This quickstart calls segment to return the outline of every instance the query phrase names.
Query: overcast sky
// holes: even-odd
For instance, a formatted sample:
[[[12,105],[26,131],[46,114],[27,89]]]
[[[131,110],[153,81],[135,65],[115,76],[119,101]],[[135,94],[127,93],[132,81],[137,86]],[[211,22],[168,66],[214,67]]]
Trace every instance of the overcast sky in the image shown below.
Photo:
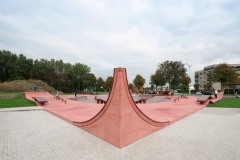
[[[0,50],[9,50],[17,54],[22,53],[29,58],[36,59],[44,58],[57,60],[62,59],[65,63],[69,62],[73,64],[77,62],[88,65],[97,77],[101,77],[105,79],[113,74],[113,68],[118,67],[122,67],[127,68],[129,82],[133,82],[134,77],[138,74],[142,75],[148,83],[151,75],[157,68],[158,64],[167,60],[174,61],[180,61],[191,65],[190,72],[193,82],[194,72],[203,69],[204,66],[221,63],[240,63],[240,0],[126,0],[1,0],[0,11]]]

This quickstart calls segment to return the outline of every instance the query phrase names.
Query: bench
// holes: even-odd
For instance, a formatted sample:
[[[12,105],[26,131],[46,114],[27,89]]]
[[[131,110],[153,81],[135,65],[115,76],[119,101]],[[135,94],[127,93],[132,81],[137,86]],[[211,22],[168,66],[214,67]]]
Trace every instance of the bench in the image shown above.
[[[102,103],[106,104],[106,101],[102,99],[98,98],[94,99],[97,101],[97,104],[104,104]]]
[[[138,97],[133,97],[133,99],[136,104],[141,103],[143,103],[142,98],[143,100],[143,98],[136,96]],[[146,99],[145,102],[146,104]]]
[[[139,103],[142,104],[140,103],[146,104],[146,100],[148,99],[140,98],[142,99],[135,100],[133,101],[137,104]]]
[[[171,95],[173,94],[169,91],[160,91],[159,94],[161,96],[163,96],[168,95],[166,96]]]
[[[42,97],[32,97],[33,99],[42,105],[43,105],[49,101],[46,100]]]
[[[207,100],[213,98],[209,95],[204,95],[200,96],[197,100],[197,102],[200,102],[200,104],[204,104]]]

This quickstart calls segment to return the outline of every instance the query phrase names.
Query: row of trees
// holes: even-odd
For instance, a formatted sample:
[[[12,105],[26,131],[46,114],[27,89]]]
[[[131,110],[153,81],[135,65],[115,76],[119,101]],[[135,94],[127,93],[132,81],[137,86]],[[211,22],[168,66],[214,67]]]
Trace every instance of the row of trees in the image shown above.
[[[159,86],[163,86],[167,83],[169,83],[171,89],[175,89],[177,88],[182,90],[182,89],[186,90],[190,87],[188,87],[191,82],[191,78],[187,75],[186,71],[187,71],[182,62],[178,61],[166,61],[164,62],[159,64],[155,74],[152,74],[150,78],[150,84],[155,87]],[[229,86],[231,86],[230,88],[234,89],[238,89],[240,88],[236,88],[240,83],[240,76],[239,71],[237,72],[235,71],[233,67],[232,67],[227,64],[223,63],[218,65],[209,73],[208,77],[209,83],[205,84],[204,88],[207,90],[212,88],[212,84],[217,82],[221,83],[221,89],[229,88]],[[199,85],[197,82],[195,85],[194,83],[195,90],[199,90]]]
[[[38,79],[43,81],[54,87],[56,89],[65,92],[72,92],[73,90],[82,91],[109,91],[111,87],[113,77],[109,76],[105,81],[102,77],[97,78],[91,71],[91,68],[85,64],[77,63],[73,64],[65,63],[61,60],[55,60],[53,59],[49,60],[45,59],[35,60],[28,58],[22,54],[18,55],[14,54],[9,51],[4,50],[0,50],[0,81],[2,82],[15,80],[30,79]],[[188,85],[191,80],[187,75],[184,66],[185,65],[178,61],[166,61],[163,63],[159,64],[157,69],[155,73],[150,78],[150,84],[153,86],[161,86],[168,82],[173,89],[181,83]],[[133,85],[131,82],[128,87],[133,90],[134,88],[139,90],[143,87],[145,83],[145,79],[138,73],[133,81]]]
[[[52,86],[56,89],[65,92],[71,92],[74,90],[80,91],[103,90],[104,88],[109,89],[111,85],[112,81],[112,77],[110,76],[104,81],[102,77],[97,78],[92,72],[91,74],[91,68],[85,64],[77,63],[73,65],[69,63],[65,63],[61,60],[53,60],[55,59],[48,60],[44,59],[36,60],[30,59],[22,54],[18,55],[11,53],[10,51],[0,50],[0,81],[2,82],[15,80],[34,79],[38,79],[43,81]]]
[[[187,71],[182,62],[178,61],[166,61],[164,62],[159,64],[155,74],[152,74],[150,78],[150,84],[153,86],[162,86],[166,84],[167,83],[169,83],[170,87],[170,88],[175,90],[177,88],[182,90],[183,89],[188,89],[188,87],[191,82],[191,78],[187,75],[186,71]],[[236,73],[236,71],[230,66],[226,64],[220,64],[215,67],[211,73],[209,73],[208,78],[210,79],[209,83],[211,84],[206,84],[206,89],[208,89],[212,88],[212,84],[213,82],[217,82],[221,83],[221,87],[222,89],[226,86],[237,84],[240,84],[240,75]],[[199,84],[196,83],[194,86],[197,91],[199,88]]]
[[[43,81],[54,87],[56,89],[65,92],[72,92],[73,90],[80,91],[90,92],[91,91],[109,91],[111,87],[113,77],[109,76],[105,81],[102,77],[96,78],[95,73],[91,73],[91,68],[85,64],[77,63],[73,64],[65,63],[61,60],[55,60],[53,59],[49,60],[43,59],[37,60],[30,59],[22,54],[18,55],[11,53],[10,51],[0,50],[0,81],[2,82],[15,80],[30,79],[38,79]],[[191,82],[191,78],[186,73],[187,69],[185,68],[183,63],[179,61],[166,61],[159,64],[154,74],[152,74],[150,78],[150,82],[151,88],[159,86],[163,86],[167,83],[169,84],[171,89],[175,89],[179,88],[183,89],[187,89]],[[211,77],[214,82],[221,82],[224,86],[239,81],[238,76],[233,69],[226,64],[220,64],[212,71]],[[136,89],[139,90],[143,87],[145,83],[145,79],[138,73],[133,81],[133,85],[131,82],[128,87],[132,90]],[[195,88],[198,89],[198,84],[195,84]]]

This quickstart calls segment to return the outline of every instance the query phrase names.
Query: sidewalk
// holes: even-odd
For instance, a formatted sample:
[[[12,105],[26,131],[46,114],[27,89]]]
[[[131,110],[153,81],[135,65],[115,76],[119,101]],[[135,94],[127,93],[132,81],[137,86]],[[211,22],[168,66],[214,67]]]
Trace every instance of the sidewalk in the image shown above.
[[[178,121],[177,122],[158,131],[121,149],[117,148],[106,142],[88,133],[81,129],[54,116],[38,107],[26,107],[28,108],[8,109],[0,109],[0,160],[33,160],[74,160],[78,159],[97,160],[160,160],[211,160],[240,160],[240,109],[206,108]]]
[[[18,111],[28,111],[39,110],[43,110],[43,108],[38,106],[31,106],[27,107],[23,107],[11,108],[0,108],[0,112],[8,112],[13,111],[11,112]]]

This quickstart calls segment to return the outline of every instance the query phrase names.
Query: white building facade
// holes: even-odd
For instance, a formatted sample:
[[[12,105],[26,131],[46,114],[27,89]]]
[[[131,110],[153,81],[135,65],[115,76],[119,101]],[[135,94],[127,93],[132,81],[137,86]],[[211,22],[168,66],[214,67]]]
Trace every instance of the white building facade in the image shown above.
[[[211,74],[213,70],[218,64],[213,64],[215,65],[206,66],[203,70],[197,71],[195,73],[195,84],[199,84],[199,90],[210,89],[215,88],[213,89],[221,90],[221,83],[216,83],[212,81],[212,78]],[[230,66],[235,70],[238,75],[240,75],[240,64],[227,64]],[[240,87],[240,86],[236,84],[235,88],[236,88]]]

